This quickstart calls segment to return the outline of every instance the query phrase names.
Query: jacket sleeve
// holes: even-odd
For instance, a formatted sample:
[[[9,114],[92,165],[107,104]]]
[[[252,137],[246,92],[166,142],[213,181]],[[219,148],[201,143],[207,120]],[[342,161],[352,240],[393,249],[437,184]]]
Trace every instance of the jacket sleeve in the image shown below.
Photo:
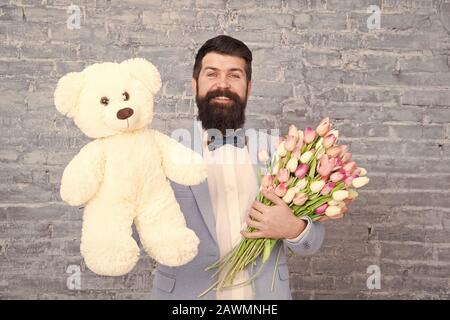
[[[284,239],[284,244],[297,254],[303,256],[307,256],[315,254],[319,250],[322,245],[324,239],[325,233],[324,225],[320,222],[314,222],[308,217],[304,217],[300,218],[307,222],[307,226],[303,231],[297,238],[293,239]]]

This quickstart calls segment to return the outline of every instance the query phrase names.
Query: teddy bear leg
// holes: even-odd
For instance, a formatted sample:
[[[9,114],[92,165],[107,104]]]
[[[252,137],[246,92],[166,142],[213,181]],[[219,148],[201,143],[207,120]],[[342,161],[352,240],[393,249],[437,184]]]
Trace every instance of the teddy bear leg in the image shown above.
[[[169,184],[168,188],[160,188],[164,190],[150,200],[144,205],[142,210],[135,220],[136,225],[141,241],[146,252],[159,263],[172,267],[183,265],[191,261],[197,255],[199,240],[194,231],[186,227],[185,219],[176,200],[172,190]]]
[[[140,250],[136,242],[132,237],[132,227],[134,212],[132,207],[123,203],[117,202],[95,201],[88,204],[85,209],[81,242],[81,253],[88,268],[99,275],[112,276],[118,276],[123,275],[131,271],[139,259],[139,254]]]

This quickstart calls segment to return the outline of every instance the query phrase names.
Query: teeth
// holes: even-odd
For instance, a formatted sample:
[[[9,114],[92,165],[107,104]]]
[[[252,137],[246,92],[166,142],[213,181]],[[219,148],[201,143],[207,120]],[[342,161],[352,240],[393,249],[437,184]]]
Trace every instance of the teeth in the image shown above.
[[[229,100],[229,98],[221,96],[220,97],[216,97],[216,99],[223,100]]]

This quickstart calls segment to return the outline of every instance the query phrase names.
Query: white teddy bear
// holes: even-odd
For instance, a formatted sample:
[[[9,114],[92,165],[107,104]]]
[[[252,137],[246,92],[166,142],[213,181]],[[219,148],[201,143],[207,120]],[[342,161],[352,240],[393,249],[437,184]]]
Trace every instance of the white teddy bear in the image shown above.
[[[132,224],[135,223],[144,248],[149,255],[161,264],[175,266],[186,264],[197,255],[199,240],[195,233],[188,228],[167,177],[177,183],[187,185],[199,184],[207,177],[206,167],[200,155],[160,132],[147,128],[153,117],[153,100],[161,85],[160,74],[153,64],[144,59],[135,58],[119,63],[106,62],[90,65],[81,72],[72,72],[59,79],[54,95],[55,104],[58,111],[74,119],[75,124],[89,137],[95,139],[84,146],[65,168],[62,178],[60,193],[63,200],[73,206],[85,205],[80,249],[88,268],[100,275],[117,276],[125,274],[132,270],[139,258],[140,249],[132,236]]]

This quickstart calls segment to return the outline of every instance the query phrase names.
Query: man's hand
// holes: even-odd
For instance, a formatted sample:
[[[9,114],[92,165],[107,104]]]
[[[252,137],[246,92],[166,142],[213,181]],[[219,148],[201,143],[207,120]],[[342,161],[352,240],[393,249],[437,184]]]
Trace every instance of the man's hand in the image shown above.
[[[271,206],[267,206],[260,202],[256,201],[253,202],[246,220],[248,226],[258,229],[253,232],[240,231],[242,235],[247,238],[251,238],[255,239],[259,238],[282,239],[293,239],[300,235],[302,231],[306,228],[307,222],[296,217],[285,202],[271,191],[263,189],[262,194],[274,204]]]

